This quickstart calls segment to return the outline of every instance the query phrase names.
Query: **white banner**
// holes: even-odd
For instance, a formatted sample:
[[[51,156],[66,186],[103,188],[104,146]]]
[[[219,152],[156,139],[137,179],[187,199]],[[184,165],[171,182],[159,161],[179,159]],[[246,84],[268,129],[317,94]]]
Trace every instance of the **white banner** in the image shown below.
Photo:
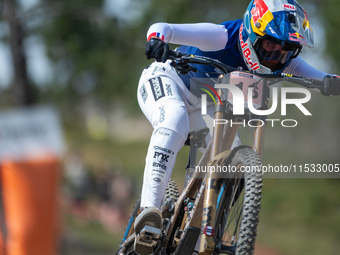
[[[48,156],[61,157],[64,151],[64,140],[58,114],[54,108],[50,107],[33,107],[31,108],[22,108],[13,110],[9,110],[0,112],[0,161],[4,159],[19,160],[23,160],[41,158]]]

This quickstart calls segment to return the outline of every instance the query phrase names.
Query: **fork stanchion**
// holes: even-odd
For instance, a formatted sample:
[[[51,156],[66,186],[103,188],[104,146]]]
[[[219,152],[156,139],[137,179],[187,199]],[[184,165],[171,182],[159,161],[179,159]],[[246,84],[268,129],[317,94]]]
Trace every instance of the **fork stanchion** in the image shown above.
[[[222,145],[222,151],[230,150],[232,146],[234,140],[237,134],[239,127],[239,125],[232,125],[234,126],[229,125],[225,125],[224,130]]]
[[[213,129],[212,142],[213,145],[211,149],[210,159],[212,159],[218,154],[222,151],[222,143],[221,138],[223,134],[223,131],[224,125],[218,124],[220,125],[215,125]],[[219,101],[216,106],[215,117],[214,115],[215,120],[225,119],[224,118],[225,115],[224,110],[225,106],[225,102],[223,100],[222,105]],[[223,90],[219,89],[218,92],[219,95],[221,95]]]
[[[256,125],[258,126],[255,128],[255,134],[253,148],[260,156],[262,160],[263,155],[264,147],[265,134],[266,124],[259,126],[260,122],[259,121]]]

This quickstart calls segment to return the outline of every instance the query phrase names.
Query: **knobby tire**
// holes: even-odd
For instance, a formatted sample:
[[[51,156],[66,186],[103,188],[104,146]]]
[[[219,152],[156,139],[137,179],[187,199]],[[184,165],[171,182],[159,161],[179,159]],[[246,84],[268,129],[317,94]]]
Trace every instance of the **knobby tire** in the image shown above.
[[[214,236],[216,246],[214,254],[253,254],[254,250],[257,227],[259,220],[262,180],[262,171],[256,171],[250,172],[236,178],[229,178],[222,179],[222,183],[216,212],[215,225],[216,232]],[[255,169],[261,166],[261,160],[258,154],[250,148],[241,148],[233,157],[230,165],[237,167],[243,166]]]

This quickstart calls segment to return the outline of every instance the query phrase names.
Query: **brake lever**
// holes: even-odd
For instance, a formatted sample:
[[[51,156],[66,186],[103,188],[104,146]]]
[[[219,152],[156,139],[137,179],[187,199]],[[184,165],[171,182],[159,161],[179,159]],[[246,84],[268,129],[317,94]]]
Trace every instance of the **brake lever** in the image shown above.
[[[170,50],[169,53],[168,59],[173,60],[180,60],[183,55],[181,52],[177,51]]]
[[[190,71],[197,72],[197,69],[185,63],[178,63],[175,61],[173,61],[169,64],[173,67],[180,73],[184,75],[190,72]]]

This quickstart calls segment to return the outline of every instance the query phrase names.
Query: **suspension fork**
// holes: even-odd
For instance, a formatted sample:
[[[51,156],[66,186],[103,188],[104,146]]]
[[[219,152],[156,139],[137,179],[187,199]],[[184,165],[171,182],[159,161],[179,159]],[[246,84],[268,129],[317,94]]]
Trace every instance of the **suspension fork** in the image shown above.
[[[260,126],[261,122],[259,120],[256,124],[257,127],[255,128],[254,137],[253,149],[258,153],[262,160],[263,156],[264,144],[265,135],[266,123],[262,126]]]
[[[220,180],[217,172],[212,172],[207,170],[205,195],[204,198],[203,206],[202,225],[201,230],[203,230],[207,227],[213,227],[215,222],[216,208],[218,193],[220,186]],[[238,130],[238,125],[233,125],[232,127],[228,125],[219,124],[214,124],[211,146],[210,158],[211,160],[217,156],[220,153],[225,150],[229,150],[230,149]],[[213,238],[213,235],[209,235],[208,231],[206,233],[202,232],[201,235],[199,253],[201,255],[206,255],[210,254],[214,251],[215,245]],[[225,118],[225,112],[226,102],[222,100],[222,105],[219,103],[217,104],[214,117],[215,120],[220,120]],[[217,94],[221,95],[222,93],[221,89],[219,89]],[[218,121],[213,122],[218,123]]]

